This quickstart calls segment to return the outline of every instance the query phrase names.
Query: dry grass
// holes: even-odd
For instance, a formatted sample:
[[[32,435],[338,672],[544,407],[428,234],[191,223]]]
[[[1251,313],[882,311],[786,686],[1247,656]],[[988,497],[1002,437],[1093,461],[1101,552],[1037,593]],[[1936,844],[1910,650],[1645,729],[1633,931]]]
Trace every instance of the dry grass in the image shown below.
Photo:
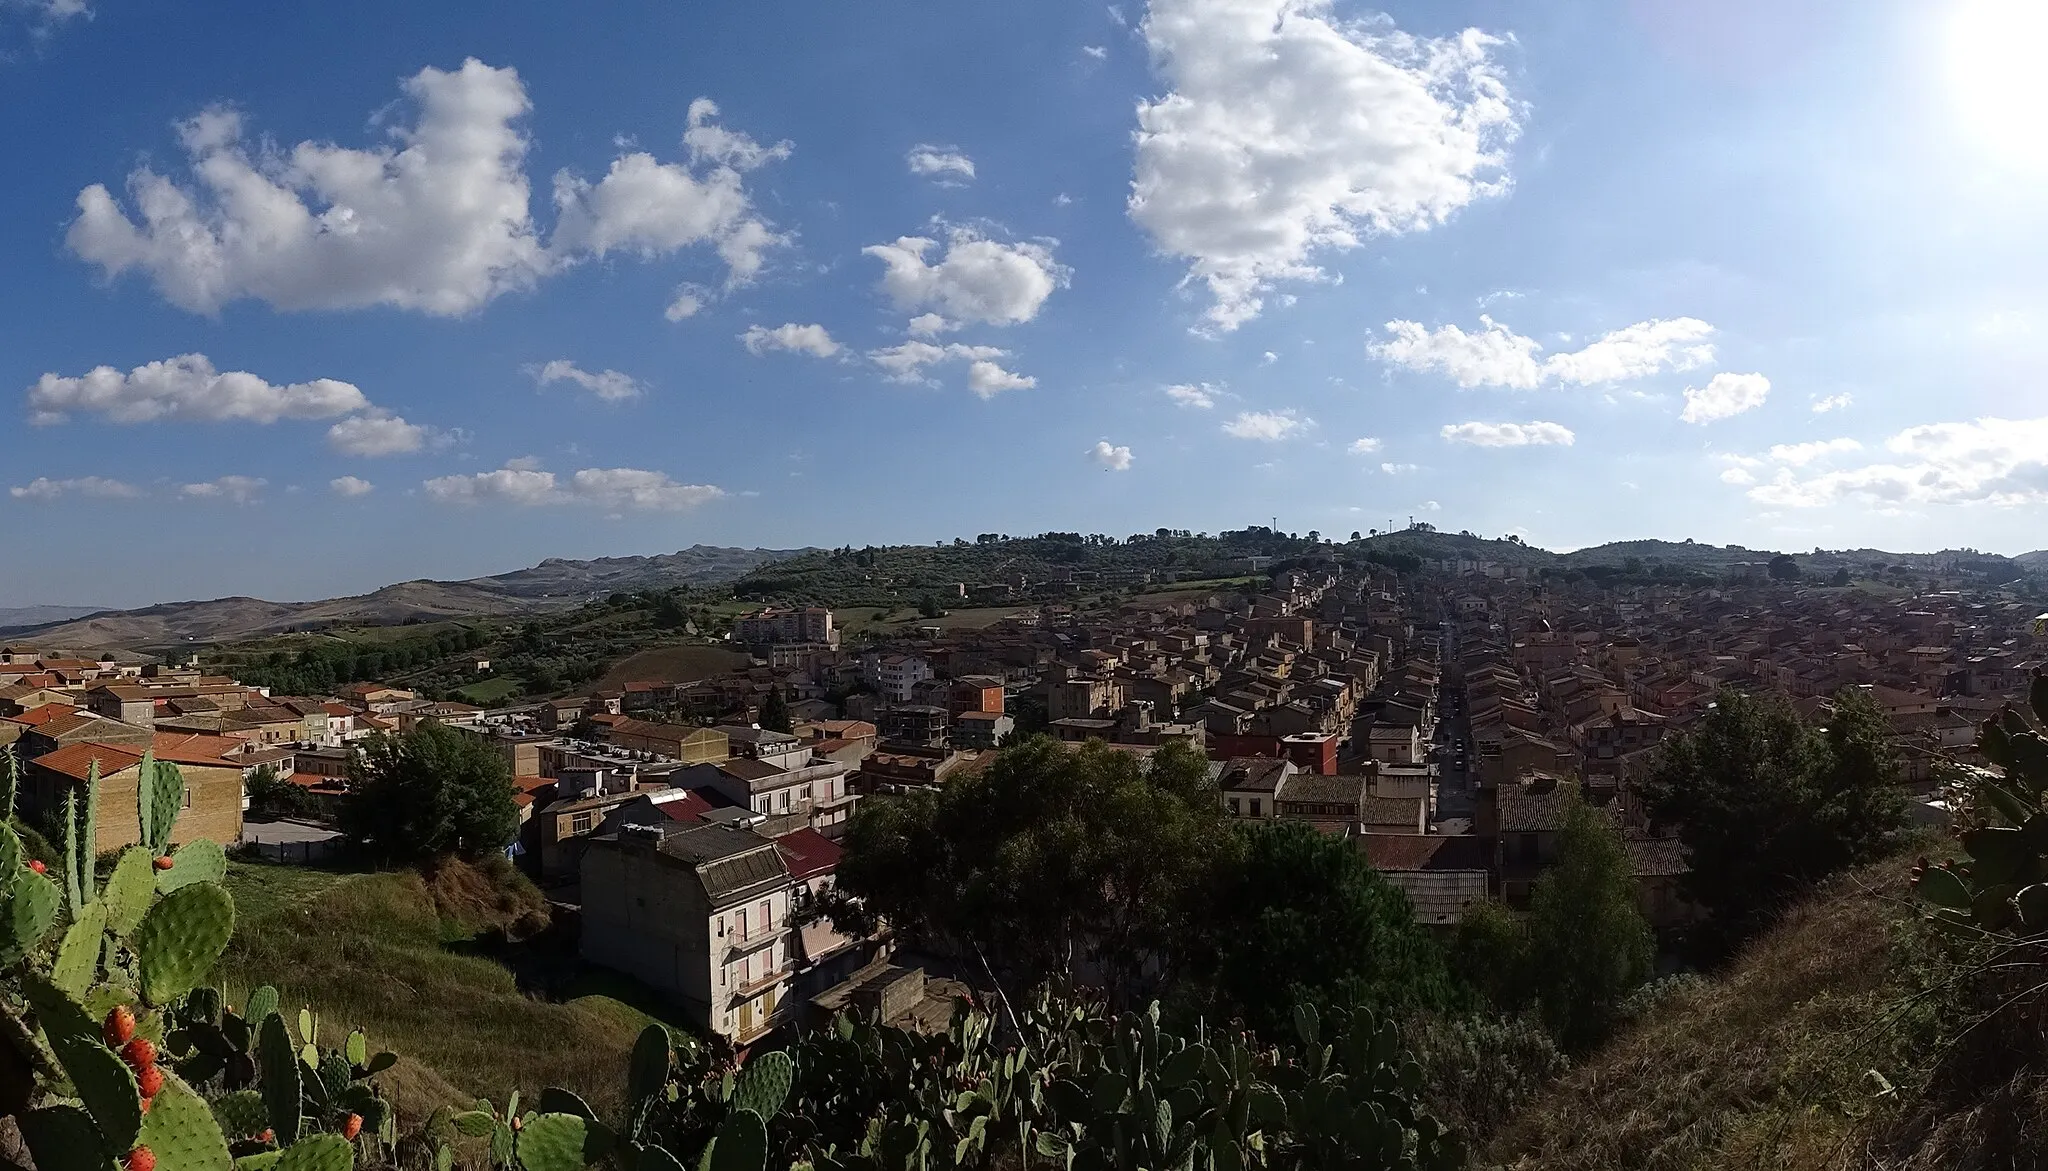
[[[618,661],[595,686],[600,690],[615,690],[630,682],[690,683],[744,666],[752,660],[746,654],[717,647],[702,645],[673,645],[642,650]]]
[[[1929,1024],[1911,996],[1927,977],[1901,960],[1902,864],[1893,861],[1843,876],[1751,945],[1722,979],[1677,997],[1651,1020],[1617,1037],[1523,1111],[1493,1143],[1492,1161],[1523,1171],[1604,1171],[1608,1169],[1798,1168],[1803,1171],[1870,1166],[1866,1142],[1897,1108],[1898,1097],[1879,1097],[1873,1068],[1909,1093],[1927,1056]]]
[[[622,1003],[597,996],[570,1003],[550,1002],[523,989],[513,971],[473,943],[479,936],[520,935],[534,928],[545,907],[529,885],[456,863],[428,877],[412,872],[335,876],[275,867],[244,866],[231,878],[245,911],[219,976],[233,998],[266,981],[279,987],[285,1006],[307,1005],[338,1030],[357,1026],[407,1060],[386,1076],[408,1126],[441,1102],[466,1102],[479,1093],[501,1101],[514,1086],[526,1097],[551,1084],[574,1088],[604,1112],[620,1108],[626,1057],[647,1016]]]

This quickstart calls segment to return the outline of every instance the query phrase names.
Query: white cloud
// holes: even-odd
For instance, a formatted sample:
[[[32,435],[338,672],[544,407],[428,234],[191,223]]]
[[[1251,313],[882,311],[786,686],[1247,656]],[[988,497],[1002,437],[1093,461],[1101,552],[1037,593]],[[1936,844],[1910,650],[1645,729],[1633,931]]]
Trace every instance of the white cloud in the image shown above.
[[[355,498],[370,494],[374,489],[374,485],[369,481],[353,476],[343,476],[330,480],[329,484],[330,490],[336,495],[347,498]]]
[[[261,490],[268,484],[266,479],[237,475],[226,475],[211,481],[183,484],[179,489],[179,494],[187,498],[224,501],[236,504],[251,504],[259,501]]]
[[[912,318],[907,324],[906,330],[913,337],[932,338],[949,331],[959,328],[959,324],[937,313],[925,313]]]
[[[911,173],[918,176],[959,177],[970,181],[976,177],[975,163],[956,147],[930,144],[917,144],[906,153],[906,162]]]
[[[1278,354],[1272,351],[1264,351],[1261,357],[1260,366],[1270,365],[1278,361]]]
[[[1420,506],[1421,510],[1431,512],[1440,511],[1441,507],[1438,501],[1432,500],[1424,500]]]
[[[753,212],[740,172],[788,153],[787,143],[765,148],[712,122],[717,107],[704,99],[692,105],[685,139],[691,165],[661,164],[645,152],[621,155],[596,185],[561,171],[553,181],[559,223],[546,244],[534,224],[525,159],[532,142],[522,123],[532,106],[517,71],[469,60],[453,72],[427,67],[403,83],[417,117],[387,130],[388,141],[359,149],[310,140],[285,148],[247,142],[240,113],[214,106],[179,124],[180,142],[190,164],[190,181],[183,184],[144,165],[130,174],[126,189],[138,221],[104,184],[84,188],[66,241],[73,252],[113,277],[132,269],[148,274],[168,302],[204,314],[246,297],[285,311],[393,306],[438,315],[461,315],[582,260],[619,249],[654,256],[699,242],[715,246],[736,282],[750,278],[777,237]]]
[[[881,260],[886,265],[880,286],[901,310],[933,309],[960,320],[1009,325],[1032,320],[1050,294],[1067,284],[1071,272],[1055,261],[1048,245],[1034,242],[1007,244],[985,238],[968,228],[952,228],[939,263],[927,264],[924,256],[939,242],[927,237],[902,237],[893,243],[866,247],[863,253]]]
[[[1363,437],[1353,441],[1348,448],[1349,453],[1360,455],[1378,453],[1382,448],[1382,441],[1375,437]]]
[[[1398,320],[1386,324],[1389,340],[1368,345],[1373,357],[1417,372],[1439,372],[1453,379],[1461,388],[1490,387],[1533,389],[1547,380],[1583,385],[1623,381],[1643,377],[1665,369],[1688,370],[1712,361],[1715,350],[1703,341],[1715,331],[1711,324],[1692,318],[1656,319],[1633,324],[1606,334],[1577,351],[1550,354],[1539,359],[1540,343],[1482,314],[1480,329],[1469,334],[1453,323],[1431,330],[1416,321]]]
[[[1313,425],[1313,421],[1299,417],[1292,409],[1273,412],[1242,412],[1221,427],[1225,434],[1235,438],[1270,442],[1284,439]]]
[[[693,286],[686,285],[676,290],[673,298],[664,311],[664,318],[671,322],[679,322],[695,315],[703,308],[706,299],[704,291]]]
[[[568,359],[556,359],[537,367],[528,367],[528,372],[543,389],[557,382],[567,382],[586,390],[600,400],[608,402],[622,402],[642,396],[647,388],[643,383],[629,375],[610,369],[595,373],[583,370]]]
[[[1179,406],[1204,410],[1211,409],[1216,405],[1216,398],[1220,391],[1216,386],[1208,383],[1199,384],[1179,384],[1167,386],[1164,391],[1170,399]]]
[[[1840,409],[1844,409],[1853,404],[1853,394],[1846,392],[1823,397],[1813,401],[1810,408],[1813,413],[1825,413]]]
[[[1440,432],[1442,438],[1451,442],[1483,447],[1543,446],[1548,445],[1569,446],[1575,442],[1575,433],[1560,424],[1544,421],[1532,421],[1525,423],[1497,423],[1469,422],[1444,426]]]
[[[913,340],[895,346],[867,352],[868,359],[886,372],[891,380],[899,382],[933,384],[925,373],[925,368],[932,365],[961,361],[976,362],[1008,357],[1010,352],[997,347],[952,343],[941,345]]]
[[[371,413],[342,420],[328,429],[327,437],[330,447],[342,454],[361,457],[378,457],[416,452],[422,449],[435,435],[429,428],[409,423],[400,416],[381,413]]]
[[[1733,466],[1723,470],[1720,474],[1720,479],[1724,482],[1737,485],[1749,485],[1755,482],[1755,475],[1749,468],[1738,466]]]
[[[1106,59],[1108,51],[1106,46],[1084,45],[1081,50],[1087,56],[1098,61]]]
[[[1133,461],[1132,449],[1128,446],[1111,444],[1107,440],[1097,442],[1088,453],[1091,459],[1106,470],[1119,472],[1129,470]]]
[[[105,365],[76,378],[46,373],[26,393],[32,422],[59,423],[73,413],[96,413],[115,423],[133,424],[162,420],[195,421],[248,421],[266,425],[282,419],[324,419],[370,408],[370,402],[356,386],[330,378],[279,386],[247,372],[218,372],[206,356],[194,353],[145,364],[125,373]]]
[[[38,477],[26,485],[10,487],[12,498],[40,501],[50,501],[69,494],[106,499],[136,498],[144,495],[139,488],[118,480],[96,476],[88,476],[60,480]]]
[[[1387,475],[1397,475],[1410,474],[1420,469],[1418,465],[1411,463],[1403,463],[1383,462],[1380,466],[1380,471]]]
[[[1036,388],[1037,383],[1035,377],[1015,374],[988,360],[976,360],[970,365],[968,379],[969,390],[985,400],[1005,391]]]
[[[1862,445],[1856,440],[1847,437],[1830,440],[1774,445],[1768,451],[1769,458],[1776,462],[1800,468],[1823,457],[1862,450]]]
[[[1687,387],[1684,392],[1686,405],[1680,415],[1681,420],[1689,424],[1705,424],[1737,415],[1761,406],[1765,403],[1770,389],[1770,381],[1760,373],[1740,374],[1723,372],[1715,375],[1704,388]]]
[[[1507,191],[1505,146],[1516,134],[1519,111],[1492,56],[1500,41],[1472,29],[1444,39],[1410,35],[1383,21],[1340,19],[1329,0],[1154,0],[1142,26],[1156,70],[1171,92],[1139,105],[1135,176],[1127,211],[1163,252],[1189,260],[1188,280],[1204,282],[1215,300],[1206,317],[1216,329],[1230,330],[1259,314],[1264,296],[1279,281],[1321,278],[1315,253],[1357,247],[1365,236],[1427,230],[1475,199]]]
[[[446,476],[427,480],[421,485],[428,496],[438,502],[469,505],[503,503],[526,507],[573,504],[594,506],[616,511],[681,511],[728,495],[716,486],[678,483],[662,472],[623,468],[594,468],[579,470],[565,479],[532,466],[530,461],[516,461],[503,468],[485,473]]]
[[[1415,321],[1399,320],[1388,322],[1386,328],[1392,339],[1368,345],[1371,356],[1419,372],[1441,372],[1463,388],[1487,386],[1532,389],[1542,381],[1542,370],[1534,354],[1540,347],[1534,339],[1522,336],[1483,315],[1481,330],[1469,334],[1453,323],[1432,331]]]
[[[1914,505],[1986,503],[1999,506],[2048,504],[2048,418],[2014,420],[1981,418],[1971,422],[1929,424],[1901,430],[1884,443],[1890,459],[1860,467],[1803,475],[1786,467],[1772,481],[1749,489],[1749,498],[1768,507],[1816,508],[1855,498],[1883,509]]]
[[[842,348],[822,325],[787,323],[772,329],[752,324],[739,338],[750,353],[758,356],[773,350],[808,354],[820,358],[829,358],[838,354]]]

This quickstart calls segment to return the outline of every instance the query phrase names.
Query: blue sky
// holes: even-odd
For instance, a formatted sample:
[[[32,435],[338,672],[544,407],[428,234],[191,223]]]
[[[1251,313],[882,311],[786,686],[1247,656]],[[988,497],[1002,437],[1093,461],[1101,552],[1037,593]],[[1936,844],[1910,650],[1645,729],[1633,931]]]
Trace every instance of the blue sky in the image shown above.
[[[296,599],[510,569],[543,558],[658,552],[697,542],[774,546],[922,541],[988,531],[1210,529],[1265,522],[1341,534],[1416,519],[1563,548],[1653,534],[1770,547],[2039,548],[2048,493],[2045,101],[2028,58],[2048,19],[2020,0],[1776,4],[1755,0],[1357,5],[1306,0],[1167,0],[1042,5],[621,3],[591,10],[557,3],[156,6],[121,0],[0,0],[0,398],[0,603],[130,604],[233,593]]]

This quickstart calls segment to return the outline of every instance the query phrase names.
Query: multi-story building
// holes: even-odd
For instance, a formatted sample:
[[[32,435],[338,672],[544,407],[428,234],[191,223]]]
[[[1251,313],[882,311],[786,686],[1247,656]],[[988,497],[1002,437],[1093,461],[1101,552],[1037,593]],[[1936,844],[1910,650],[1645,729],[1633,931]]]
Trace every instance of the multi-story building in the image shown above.
[[[740,617],[735,621],[734,632],[737,641],[750,646],[771,646],[776,644],[815,643],[836,648],[839,640],[832,610],[820,607],[802,608],[768,608]]]
[[[912,701],[916,684],[933,677],[934,673],[929,662],[919,655],[889,654],[869,654],[862,659],[862,675],[864,682],[887,701],[893,703],[908,703]]]

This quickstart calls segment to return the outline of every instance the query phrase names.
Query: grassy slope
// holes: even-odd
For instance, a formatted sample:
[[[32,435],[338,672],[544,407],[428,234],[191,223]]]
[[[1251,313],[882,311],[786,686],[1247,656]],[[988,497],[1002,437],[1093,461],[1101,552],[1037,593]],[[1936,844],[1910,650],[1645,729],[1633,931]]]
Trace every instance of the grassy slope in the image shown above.
[[[519,903],[480,889],[473,877],[438,878],[434,887],[413,872],[347,875],[237,861],[229,874],[240,920],[235,941],[222,963],[221,980],[234,1001],[261,982],[279,986],[285,1006],[307,1005],[338,1028],[358,1026],[406,1059],[390,1077],[403,1114],[417,1118],[438,1103],[484,1094],[500,1101],[515,1085],[525,1097],[552,1083],[575,1088],[604,1111],[619,1107],[626,1057],[637,1034],[651,1018],[618,997],[592,994],[557,1004],[526,993],[507,966],[469,947],[471,941],[509,920]]]
[[[1532,1103],[1495,1139],[1488,1162],[1522,1171],[1783,1168],[1793,1171],[1923,1165],[1904,1154],[1922,1145],[1909,1118],[1931,1107],[1924,1095],[1958,1016],[1957,995],[1915,995],[1942,986],[1943,964],[1916,923],[1903,880],[1904,863],[1894,861],[1849,874],[1789,913],[1776,928],[1753,943],[1724,977],[1673,999],[1644,1023],[1618,1036]],[[1900,1162],[1873,1162],[1873,1147],[1900,1152]],[[1873,1069],[1898,1088],[1884,1095]]]

